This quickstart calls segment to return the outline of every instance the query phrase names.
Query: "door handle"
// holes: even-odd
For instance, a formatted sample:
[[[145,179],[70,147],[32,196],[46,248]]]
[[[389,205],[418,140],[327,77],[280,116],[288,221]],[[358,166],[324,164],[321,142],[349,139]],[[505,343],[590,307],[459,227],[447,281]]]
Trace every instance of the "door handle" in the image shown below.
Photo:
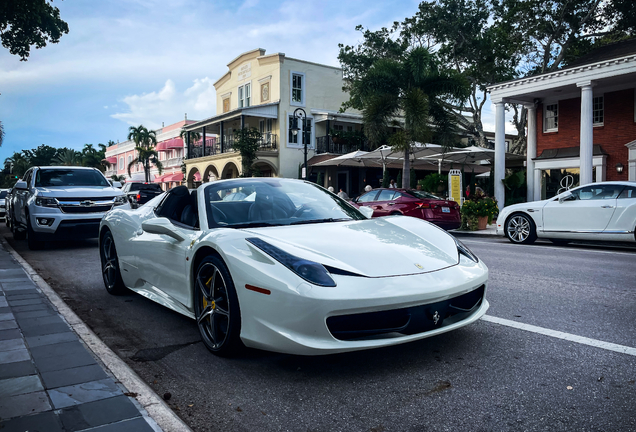
[[[387,204],[391,206],[394,205],[395,205],[395,203],[391,203],[393,202]]]
[[[603,205],[605,206],[601,206],[601,208],[614,208],[614,206],[610,205]]]

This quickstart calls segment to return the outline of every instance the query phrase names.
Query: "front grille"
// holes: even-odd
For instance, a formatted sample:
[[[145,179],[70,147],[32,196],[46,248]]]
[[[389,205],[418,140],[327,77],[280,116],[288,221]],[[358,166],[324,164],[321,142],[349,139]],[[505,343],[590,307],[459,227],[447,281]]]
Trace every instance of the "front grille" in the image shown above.
[[[60,210],[64,213],[73,214],[96,213],[101,213],[109,211],[112,207],[112,205],[107,205],[83,206],[66,206],[60,205]]]
[[[481,306],[484,296],[485,284],[478,288],[462,295],[443,301],[435,303],[391,310],[348,315],[334,316],[327,318],[327,325],[330,332],[336,339],[345,340],[376,339],[380,337],[387,338],[389,333],[394,333],[396,337],[421,333],[450,325],[469,317]]]

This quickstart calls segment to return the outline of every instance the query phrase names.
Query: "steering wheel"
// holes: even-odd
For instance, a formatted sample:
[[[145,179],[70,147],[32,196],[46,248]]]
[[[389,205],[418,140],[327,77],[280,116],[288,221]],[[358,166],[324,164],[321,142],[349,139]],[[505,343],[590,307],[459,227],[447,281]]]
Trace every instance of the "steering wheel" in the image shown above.
[[[216,206],[215,205],[211,205],[211,207],[213,219],[217,224],[227,225],[228,218],[226,214],[220,209]]]
[[[312,206],[308,204],[303,204],[293,213],[291,217],[293,218],[297,218],[302,216],[306,214],[310,214],[316,211],[316,209]]]

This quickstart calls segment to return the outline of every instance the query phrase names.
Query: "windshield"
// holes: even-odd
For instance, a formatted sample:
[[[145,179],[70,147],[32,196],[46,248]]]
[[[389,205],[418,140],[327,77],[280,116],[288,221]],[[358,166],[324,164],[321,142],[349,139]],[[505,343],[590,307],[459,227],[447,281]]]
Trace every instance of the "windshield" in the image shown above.
[[[149,190],[151,191],[164,192],[158,184],[146,183],[133,183],[132,185],[131,183],[130,191]]]
[[[442,200],[444,199],[434,195],[427,192],[415,190],[409,190],[408,193],[413,196],[417,198],[424,199],[429,199]]]
[[[104,176],[96,170],[88,169],[41,169],[37,171],[35,183],[35,187],[53,187],[76,186],[93,186],[110,187],[110,185]]]
[[[226,227],[239,228],[317,223],[351,220],[362,220],[367,218],[348,203],[314,184],[302,181],[285,179],[241,179],[211,183],[205,190],[205,200],[209,227]]]

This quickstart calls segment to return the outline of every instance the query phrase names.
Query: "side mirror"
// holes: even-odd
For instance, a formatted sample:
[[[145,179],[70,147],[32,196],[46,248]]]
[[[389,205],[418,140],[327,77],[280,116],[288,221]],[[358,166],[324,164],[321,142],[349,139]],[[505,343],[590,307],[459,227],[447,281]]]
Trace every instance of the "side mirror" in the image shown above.
[[[571,200],[573,197],[572,193],[568,192],[566,193],[560,197],[559,198],[559,203],[563,203],[565,201]]]
[[[364,216],[370,219],[373,215],[373,209],[367,206],[362,206],[357,209],[364,215]]]
[[[14,189],[20,189],[25,190],[28,188],[26,182],[22,180],[18,180],[20,181],[17,181],[14,187]]]
[[[153,234],[166,235],[171,237],[178,241],[183,241],[186,239],[176,231],[174,226],[166,217],[160,217],[147,220],[142,222],[142,227],[143,231]]]

